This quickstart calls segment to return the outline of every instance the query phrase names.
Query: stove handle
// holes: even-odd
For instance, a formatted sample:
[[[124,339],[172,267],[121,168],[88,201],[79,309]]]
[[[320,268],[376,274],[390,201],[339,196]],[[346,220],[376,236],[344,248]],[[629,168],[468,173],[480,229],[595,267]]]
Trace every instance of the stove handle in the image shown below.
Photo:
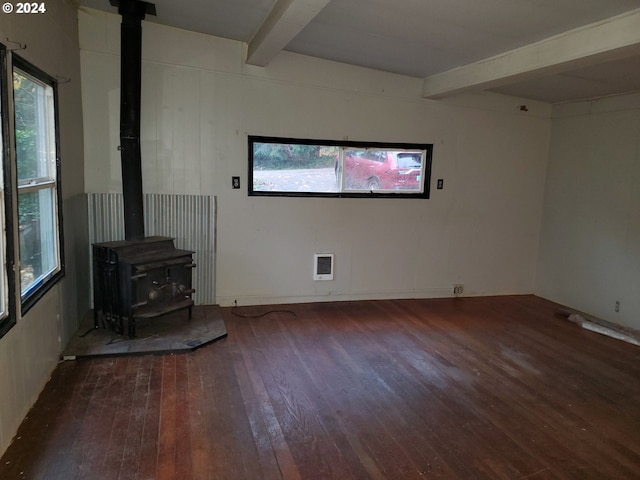
[[[195,268],[196,266],[196,264],[194,263],[190,264],[185,264],[184,267],[187,268]]]

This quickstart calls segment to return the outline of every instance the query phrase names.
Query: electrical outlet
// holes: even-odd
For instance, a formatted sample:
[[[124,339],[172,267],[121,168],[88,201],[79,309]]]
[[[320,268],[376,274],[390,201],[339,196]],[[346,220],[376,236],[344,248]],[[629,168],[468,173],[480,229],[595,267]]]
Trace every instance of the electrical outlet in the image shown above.
[[[464,289],[463,288],[463,284],[454,284],[453,287],[453,292],[455,296],[459,296],[463,294]]]
[[[232,176],[232,188],[235,189],[239,189],[240,187],[240,177],[238,176]]]
[[[620,302],[618,301],[615,302],[614,310],[616,313],[620,311]]]

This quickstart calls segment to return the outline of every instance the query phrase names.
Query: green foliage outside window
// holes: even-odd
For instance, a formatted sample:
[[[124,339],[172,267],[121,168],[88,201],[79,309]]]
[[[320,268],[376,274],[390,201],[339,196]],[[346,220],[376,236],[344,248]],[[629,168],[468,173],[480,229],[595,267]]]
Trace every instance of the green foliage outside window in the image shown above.
[[[291,144],[263,143],[254,143],[253,161],[254,169],[259,170],[271,170],[325,168],[333,167],[335,163],[338,153],[338,148],[315,145]]]
[[[13,73],[14,91],[15,119],[16,153],[18,176],[18,181],[36,178],[39,176],[37,170],[39,157],[37,143],[38,139],[37,118],[37,88],[42,88],[32,81],[16,72]],[[18,212],[20,226],[26,222],[38,219],[40,212],[36,195],[21,195]]]

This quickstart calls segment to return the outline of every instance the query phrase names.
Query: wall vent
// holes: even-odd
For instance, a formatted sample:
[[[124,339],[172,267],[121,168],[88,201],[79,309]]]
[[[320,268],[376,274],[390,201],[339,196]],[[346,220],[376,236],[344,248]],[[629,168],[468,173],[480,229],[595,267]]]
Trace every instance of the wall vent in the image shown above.
[[[322,254],[318,253],[314,255],[314,280],[333,280],[334,272],[334,254]]]

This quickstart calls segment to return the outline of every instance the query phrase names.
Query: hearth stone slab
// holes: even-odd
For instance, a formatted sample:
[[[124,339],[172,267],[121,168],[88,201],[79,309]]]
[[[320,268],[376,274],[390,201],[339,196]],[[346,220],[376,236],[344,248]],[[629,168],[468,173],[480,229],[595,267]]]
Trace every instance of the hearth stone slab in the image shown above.
[[[73,360],[81,358],[151,354],[183,353],[193,351],[200,347],[227,336],[226,328],[218,306],[194,306],[191,320],[186,311],[180,311],[151,319],[138,319],[136,338],[131,339],[126,335],[120,335],[107,328],[94,328],[92,312],[86,316],[79,329],[74,335],[60,357],[64,360]]]

